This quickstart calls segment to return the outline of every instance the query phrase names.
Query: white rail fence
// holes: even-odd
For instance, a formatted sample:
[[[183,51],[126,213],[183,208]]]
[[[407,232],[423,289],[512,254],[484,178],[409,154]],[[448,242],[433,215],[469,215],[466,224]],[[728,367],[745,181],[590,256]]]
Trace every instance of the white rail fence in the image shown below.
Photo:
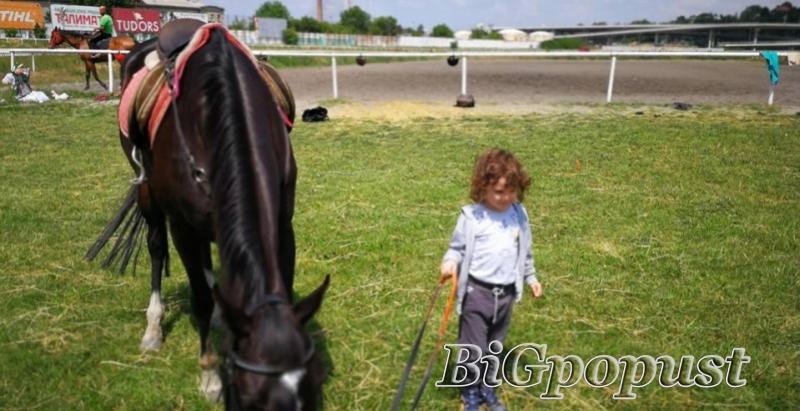
[[[319,51],[285,50],[253,50],[252,53],[257,56],[325,57],[331,59],[333,99],[338,99],[337,58],[346,57],[411,57],[415,58],[424,57],[442,57],[446,58],[452,56],[459,58],[462,69],[461,88],[461,94],[467,94],[467,61],[469,57],[521,57],[554,58],[576,57],[585,58],[610,58],[610,70],[606,100],[609,104],[612,100],[615,72],[618,57],[640,57],[661,58],[682,57],[695,58],[699,57],[726,58],[760,58],[761,52],[643,52],[639,51],[625,52],[576,52],[572,51],[552,52],[483,52],[477,51],[425,52],[341,52]],[[35,55],[40,54],[59,54],[64,55],[86,53],[86,50],[62,49],[0,49],[0,57],[10,56],[11,69],[14,70],[16,58],[23,56],[29,56],[31,60],[31,69],[35,72]],[[99,54],[107,54],[109,69],[109,92],[113,92],[113,83],[114,79],[112,65],[115,55],[129,53],[125,51],[91,50]],[[768,104],[772,106],[774,98],[774,86],[770,85],[768,92]],[[788,57],[788,52],[777,52],[778,57]]]

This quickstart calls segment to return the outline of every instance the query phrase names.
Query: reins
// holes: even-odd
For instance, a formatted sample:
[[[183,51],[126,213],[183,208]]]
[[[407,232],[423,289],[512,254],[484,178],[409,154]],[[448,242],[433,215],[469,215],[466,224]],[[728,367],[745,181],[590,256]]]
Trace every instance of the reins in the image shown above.
[[[436,287],[422,325],[419,331],[411,351],[411,353],[402,376],[398,390],[391,409],[393,411],[397,411],[399,407],[410,372],[417,355],[428,321],[431,315],[437,298],[443,286],[447,279],[443,277],[439,281]],[[439,352],[441,349],[448,321],[452,310],[452,306],[455,299],[457,288],[457,276],[453,275],[451,278],[452,282],[451,291],[446,307],[434,351],[430,359],[422,381],[418,389],[410,410],[414,410],[422,396],[426,385],[430,377]]]
[[[191,172],[193,178],[203,191],[207,197],[211,197],[211,187],[204,168],[197,166],[195,159],[188,147],[186,141],[182,128],[178,112],[178,108],[176,102],[176,90],[180,79],[175,79],[176,60],[178,56],[174,55],[169,57],[165,62],[164,75],[166,79],[172,111],[174,115],[175,126],[177,131],[179,142],[188,159]]]

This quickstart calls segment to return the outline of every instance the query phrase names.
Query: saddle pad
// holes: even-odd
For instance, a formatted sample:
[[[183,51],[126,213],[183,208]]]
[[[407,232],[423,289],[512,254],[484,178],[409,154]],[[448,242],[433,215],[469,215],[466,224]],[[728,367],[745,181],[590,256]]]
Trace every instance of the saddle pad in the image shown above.
[[[155,65],[147,65],[136,72],[127,86],[122,96],[118,110],[118,116],[121,132],[130,139],[130,117],[134,116],[142,134],[149,136],[151,147],[158,124],[153,122],[154,115],[160,112],[165,112],[169,103],[167,92],[167,99],[161,94],[166,88],[166,80],[163,75],[164,64],[160,62]],[[142,125],[147,125],[147,129],[143,129]]]
[[[123,134],[126,138],[130,138],[129,131],[129,121],[134,100],[140,85],[145,77],[150,71],[146,66],[135,73],[121,97],[118,109],[118,117],[120,129]]]
[[[145,58],[145,67],[135,73],[121,99],[118,116],[121,130],[125,136],[129,138],[129,117],[135,114],[139,125],[147,124],[147,129],[142,131],[148,135],[151,148],[160,125],[170,105],[171,98],[164,74],[164,62],[154,60],[155,51]],[[180,95],[181,76],[190,57],[208,41],[212,29],[221,29],[229,41],[245,53],[260,72],[275,96],[283,95],[265,69],[261,67],[248,48],[219,23],[209,23],[201,27],[189,43],[177,57],[174,73],[174,98],[177,99]],[[285,106],[289,102],[279,101],[278,108],[284,122],[291,128],[293,124],[285,113]]]

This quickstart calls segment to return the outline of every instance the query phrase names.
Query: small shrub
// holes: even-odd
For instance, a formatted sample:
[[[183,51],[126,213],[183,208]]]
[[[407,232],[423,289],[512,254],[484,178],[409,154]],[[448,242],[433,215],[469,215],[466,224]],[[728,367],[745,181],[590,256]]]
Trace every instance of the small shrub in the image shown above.
[[[40,26],[36,23],[33,29],[34,37],[37,38],[46,38],[46,32],[45,28]]]
[[[287,45],[297,45],[299,40],[299,38],[298,34],[295,30],[291,29],[287,29],[282,32],[282,35],[283,43]]]

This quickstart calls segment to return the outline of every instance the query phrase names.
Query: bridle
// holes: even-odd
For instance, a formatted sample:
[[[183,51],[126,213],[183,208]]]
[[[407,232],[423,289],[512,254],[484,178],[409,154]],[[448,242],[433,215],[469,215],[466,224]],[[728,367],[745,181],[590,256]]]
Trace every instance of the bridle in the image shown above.
[[[224,400],[226,410],[241,410],[243,409],[239,399],[238,391],[233,383],[233,373],[236,368],[259,375],[276,377],[285,373],[302,370],[310,361],[316,353],[313,339],[308,338],[308,349],[303,359],[300,367],[288,369],[281,366],[256,364],[243,360],[236,352],[237,342],[234,337],[231,348],[228,352],[224,361],[224,379],[225,383]],[[267,294],[261,302],[252,306],[245,310],[246,315],[251,315],[257,310],[266,305],[289,305],[285,298],[274,294]]]

